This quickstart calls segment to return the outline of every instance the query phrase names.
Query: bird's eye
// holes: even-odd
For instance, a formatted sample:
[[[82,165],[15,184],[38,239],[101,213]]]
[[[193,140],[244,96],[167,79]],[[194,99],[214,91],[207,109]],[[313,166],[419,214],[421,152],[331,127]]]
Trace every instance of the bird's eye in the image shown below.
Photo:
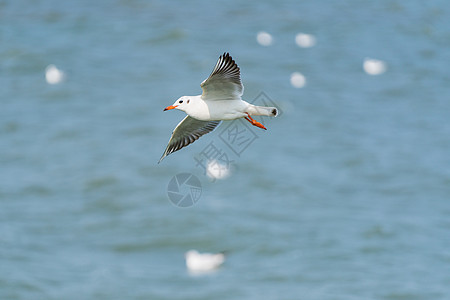
[[[179,102],[180,104],[183,103],[183,100],[180,100]]]
[[[187,101],[187,104],[189,104],[190,100],[189,98]]]

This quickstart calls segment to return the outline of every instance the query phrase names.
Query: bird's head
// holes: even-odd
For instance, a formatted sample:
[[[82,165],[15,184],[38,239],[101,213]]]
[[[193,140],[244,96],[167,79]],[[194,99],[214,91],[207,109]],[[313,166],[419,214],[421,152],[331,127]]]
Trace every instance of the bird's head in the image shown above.
[[[174,104],[167,107],[163,110],[165,111],[173,109],[177,109],[183,111],[185,111],[187,106],[190,104],[190,98],[186,96],[182,96],[184,97],[181,97],[177,100],[176,100]]]

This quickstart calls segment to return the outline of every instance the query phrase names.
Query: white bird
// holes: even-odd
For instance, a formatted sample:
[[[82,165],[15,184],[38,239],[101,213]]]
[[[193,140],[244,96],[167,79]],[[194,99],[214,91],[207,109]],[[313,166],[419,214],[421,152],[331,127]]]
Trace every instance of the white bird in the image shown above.
[[[244,88],[241,82],[239,67],[228,53],[224,53],[219,58],[210,76],[200,84],[203,91],[202,95],[192,96],[182,96],[172,105],[165,108],[164,111],[173,109],[177,109],[186,112],[187,116],[178,124],[174,130],[167,146],[159,162],[160,162],[168,155],[179,150],[192,143],[203,135],[212,131],[220,124],[222,120],[232,120],[240,118],[244,118],[253,125],[266,130],[263,125],[252,118],[251,115],[264,116],[277,116],[278,112],[277,108],[273,107],[255,106],[241,99]]]
[[[189,270],[195,272],[204,272],[211,271],[218,268],[224,263],[225,259],[225,255],[222,253],[213,254],[211,253],[200,253],[195,250],[190,250],[185,253],[186,265]]]

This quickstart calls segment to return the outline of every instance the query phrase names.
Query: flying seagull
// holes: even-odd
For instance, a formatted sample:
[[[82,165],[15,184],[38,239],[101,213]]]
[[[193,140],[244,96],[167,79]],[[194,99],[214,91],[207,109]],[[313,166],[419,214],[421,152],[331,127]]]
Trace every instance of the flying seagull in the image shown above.
[[[174,104],[165,108],[164,111],[175,109],[184,111],[187,115],[176,127],[173,132],[166,148],[158,163],[162,161],[166,156],[181,149],[197,140],[202,136],[212,131],[220,124],[222,120],[232,120],[240,118],[244,118],[253,125],[266,130],[266,128],[259,122],[253,119],[251,116],[277,116],[278,112],[276,107],[255,106],[241,99],[244,88],[241,81],[239,67],[228,53],[224,53],[219,58],[210,76],[200,84],[203,91],[202,95],[192,96],[183,96],[176,100]]]

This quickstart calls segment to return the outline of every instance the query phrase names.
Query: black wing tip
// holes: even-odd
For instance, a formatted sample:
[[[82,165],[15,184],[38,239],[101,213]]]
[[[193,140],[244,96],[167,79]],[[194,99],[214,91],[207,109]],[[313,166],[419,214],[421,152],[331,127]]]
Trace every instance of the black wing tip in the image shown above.
[[[160,164],[162,161],[167,155],[166,150],[159,160],[157,164]]]
[[[230,52],[224,52],[219,58],[215,67],[210,76],[214,74],[218,73],[222,71],[237,71],[238,73],[239,78],[240,76],[240,69],[237,63],[236,62],[229,53]]]
[[[203,128],[202,127],[200,132],[194,133],[193,132],[193,136],[190,136],[188,140],[181,140],[177,141],[175,144],[170,145],[170,140],[162,156],[158,162],[158,164],[166,157],[171,154],[180,150],[185,147],[189,146],[197,140],[204,135],[213,131],[223,121],[219,120],[217,121],[209,121]]]
[[[229,52],[224,52],[223,54],[219,56],[219,61],[222,60],[224,62],[228,63],[232,62],[232,63],[236,64],[236,63],[233,59],[231,55],[230,56]]]
[[[234,64],[235,62],[232,57],[229,53],[230,52],[224,52],[219,58],[219,59],[221,58],[225,61],[232,61]]]

